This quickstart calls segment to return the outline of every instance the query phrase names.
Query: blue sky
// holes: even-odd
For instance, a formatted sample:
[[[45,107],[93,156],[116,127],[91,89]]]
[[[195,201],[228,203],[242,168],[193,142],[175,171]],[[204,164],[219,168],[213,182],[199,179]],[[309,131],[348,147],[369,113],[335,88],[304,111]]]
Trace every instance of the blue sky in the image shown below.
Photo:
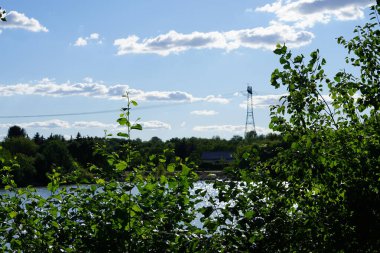
[[[139,1],[69,0],[62,1],[40,0],[2,0],[0,6],[7,11],[7,22],[0,23],[0,138],[5,136],[9,127],[16,124],[24,127],[31,137],[38,131],[47,137],[50,133],[75,136],[77,132],[91,136],[103,136],[105,128],[113,134],[121,130],[117,126],[118,109],[126,105],[121,95],[127,90],[140,105],[132,112],[132,119],[140,117],[145,130],[134,133],[132,137],[147,139],[156,136],[165,139],[176,137],[214,137],[230,138],[234,135],[243,135],[246,117],[245,96],[241,94],[249,83],[257,93],[254,97],[254,111],[257,133],[264,134],[269,132],[269,105],[275,102],[286,90],[276,90],[270,86],[270,76],[272,71],[279,66],[278,58],[271,52],[277,43],[286,43],[294,53],[308,54],[318,47],[327,61],[327,74],[347,67],[344,62],[345,50],[335,42],[338,36],[352,37],[353,26],[365,23],[368,18],[368,0],[262,0],[258,1],[238,0]]]

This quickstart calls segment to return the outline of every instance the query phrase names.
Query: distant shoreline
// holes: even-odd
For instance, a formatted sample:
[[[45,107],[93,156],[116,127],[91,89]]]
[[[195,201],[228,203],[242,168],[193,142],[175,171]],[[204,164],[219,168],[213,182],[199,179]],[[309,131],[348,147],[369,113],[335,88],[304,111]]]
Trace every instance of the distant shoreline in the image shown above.
[[[198,175],[199,176],[199,180],[210,180],[221,179],[225,179],[227,178],[227,174],[223,171],[219,170],[210,170],[206,171],[195,171]]]

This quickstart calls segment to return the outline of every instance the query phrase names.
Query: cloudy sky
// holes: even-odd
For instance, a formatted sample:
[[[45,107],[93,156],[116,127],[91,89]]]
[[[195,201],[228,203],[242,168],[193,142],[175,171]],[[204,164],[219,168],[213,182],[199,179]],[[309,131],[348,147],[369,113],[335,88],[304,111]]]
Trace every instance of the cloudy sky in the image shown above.
[[[248,84],[252,85],[255,92],[253,104],[257,133],[262,134],[268,133],[269,105],[275,103],[286,90],[275,90],[269,83],[271,72],[280,65],[272,51],[277,43],[285,43],[295,53],[307,54],[318,47],[328,63],[327,72],[332,73],[346,67],[344,62],[345,50],[336,44],[336,38],[341,35],[350,38],[355,25],[366,23],[370,0],[197,0],[182,1],[168,0],[163,1],[143,0],[139,1],[69,0],[62,1],[40,0],[4,0],[0,6],[7,11],[7,22],[0,23],[0,138],[5,136],[9,127],[16,124],[24,127],[31,137],[37,132],[45,135],[58,134],[69,136],[79,132],[83,135],[104,136],[104,129],[111,133],[121,131],[116,123],[120,108],[126,105],[122,95],[127,91],[140,105],[132,111],[132,119],[139,118],[145,130],[132,136],[148,140],[155,135],[163,139],[194,136],[230,138],[234,135],[243,135],[246,121],[245,91]]]

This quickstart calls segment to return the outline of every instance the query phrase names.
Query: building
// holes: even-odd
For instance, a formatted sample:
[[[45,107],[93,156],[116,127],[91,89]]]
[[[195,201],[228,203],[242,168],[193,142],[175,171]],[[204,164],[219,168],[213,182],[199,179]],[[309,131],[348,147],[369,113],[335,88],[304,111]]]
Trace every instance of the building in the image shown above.
[[[201,156],[201,160],[203,164],[222,165],[224,165],[232,163],[233,160],[232,153],[231,151],[205,151],[207,152],[202,152]]]

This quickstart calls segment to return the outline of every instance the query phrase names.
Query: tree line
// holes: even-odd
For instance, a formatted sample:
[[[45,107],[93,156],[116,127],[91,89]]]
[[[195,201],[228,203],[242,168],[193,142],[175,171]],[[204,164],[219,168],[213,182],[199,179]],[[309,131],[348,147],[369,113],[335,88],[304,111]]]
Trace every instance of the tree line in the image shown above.
[[[7,136],[1,143],[2,148],[0,151],[5,160],[9,160],[14,159],[20,166],[13,171],[15,180],[18,186],[37,185],[46,185],[49,181],[48,175],[52,172],[53,168],[59,168],[63,174],[79,173],[83,183],[90,182],[93,176],[91,172],[91,167],[108,167],[107,158],[96,152],[96,148],[104,144],[110,152],[119,152],[127,141],[119,138],[106,138],[83,136],[78,132],[75,138],[71,138],[67,140],[61,135],[52,135],[45,137],[37,132],[31,139],[24,129],[16,125],[9,128]],[[189,138],[174,138],[164,141],[157,137],[152,137],[150,140],[144,141],[137,139],[130,140],[131,144],[137,152],[133,162],[143,164],[149,160],[149,156],[160,153],[162,150],[171,149],[174,151],[170,159],[177,157],[197,164],[197,170],[223,170],[229,168],[222,164],[217,165],[205,164],[201,158],[203,152],[210,151],[227,151],[232,153],[234,158],[234,162],[231,166],[236,165],[242,168],[247,165],[242,162],[241,156],[247,151],[257,153],[258,160],[265,160],[270,157],[274,156],[276,148],[281,145],[280,136],[273,134],[266,135],[250,135],[245,138],[237,135],[228,140],[216,136],[210,139],[193,137]],[[68,183],[71,181],[68,176]]]

